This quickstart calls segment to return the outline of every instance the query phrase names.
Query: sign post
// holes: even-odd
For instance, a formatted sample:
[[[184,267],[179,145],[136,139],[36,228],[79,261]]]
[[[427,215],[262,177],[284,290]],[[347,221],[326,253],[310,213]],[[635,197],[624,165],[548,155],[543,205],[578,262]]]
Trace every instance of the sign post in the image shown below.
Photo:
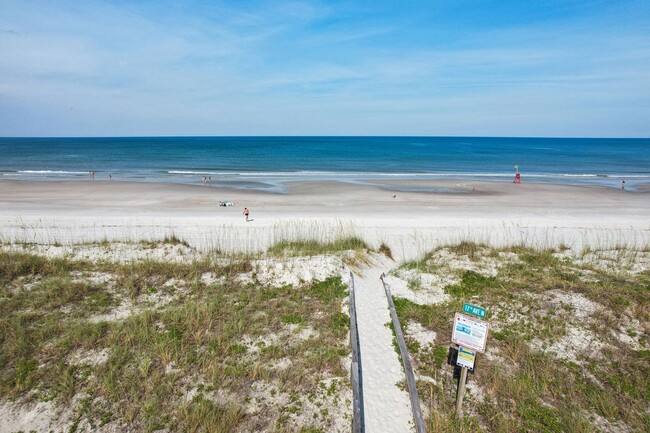
[[[463,400],[464,396],[467,377],[467,368],[461,368],[461,372],[458,386],[457,391],[456,406],[456,410],[458,417],[462,417],[463,412],[462,405]]]
[[[477,352],[485,352],[489,323],[483,320],[460,313],[455,313],[452,335],[452,342],[458,345],[458,353],[456,359],[456,366],[461,367],[460,376],[458,384],[456,402],[456,411],[458,416],[462,416],[463,410],[462,405],[464,396],[468,370],[473,370]],[[486,309],[465,303],[463,307],[463,312],[482,318],[486,318]]]

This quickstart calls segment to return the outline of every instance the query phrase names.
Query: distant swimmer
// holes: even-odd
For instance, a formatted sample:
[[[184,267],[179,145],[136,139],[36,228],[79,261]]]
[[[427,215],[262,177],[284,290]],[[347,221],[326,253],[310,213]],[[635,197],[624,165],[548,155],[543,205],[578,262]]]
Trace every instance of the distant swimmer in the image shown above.
[[[249,222],[250,220],[249,218],[250,212],[248,208],[245,208],[243,212],[243,215],[245,215],[246,222]]]

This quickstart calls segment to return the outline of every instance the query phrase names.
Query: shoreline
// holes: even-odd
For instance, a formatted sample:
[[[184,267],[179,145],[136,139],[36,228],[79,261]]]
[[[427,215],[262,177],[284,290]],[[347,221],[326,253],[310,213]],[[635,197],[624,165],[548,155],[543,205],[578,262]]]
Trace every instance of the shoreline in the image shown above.
[[[446,182],[468,184],[482,183],[509,184],[514,180],[514,173],[411,173],[347,172],[228,172],[196,172],[168,171],[166,177],[157,172],[145,173],[110,171],[96,172],[95,179],[90,179],[87,172],[60,172],[46,170],[38,171],[17,172],[0,172],[0,182],[110,182],[200,186],[227,188],[237,191],[250,191],[287,194],[289,185],[297,183],[339,182],[360,185],[367,185],[371,183],[383,185],[388,189],[397,188],[403,183],[442,183]],[[606,175],[584,174],[536,173],[522,173],[523,182],[529,184],[546,185],[600,187],[620,190],[622,180],[626,179],[626,189],[632,191],[650,188],[650,174],[612,174]],[[203,183],[202,177],[213,177],[210,183]]]
[[[524,244],[542,247],[563,244],[576,247],[630,245],[645,249],[650,243],[650,203],[648,186],[636,191],[623,191],[605,187],[556,185],[525,183],[476,182],[470,183],[445,180],[391,180],[392,185],[415,188],[409,191],[386,190],[382,185],[367,185],[328,181],[306,182],[289,182],[287,194],[237,190],[213,186],[109,181],[0,181],[0,241],[59,244],[63,245],[88,242],[158,240],[174,236],[202,250],[220,249],[225,252],[261,252],[277,241],[303,239],[328,241],[342,235],[359,236],[375,248],[386,242],[402,260],[416,257],[431,246],[466,240],[497,245]],[[242,214],[244,206],[251,209],[252,222],[246,223]],[[221,207],[217,204],[224,199],[236,202],[234,207]],[[439,188],[431,192],[416,188]]]

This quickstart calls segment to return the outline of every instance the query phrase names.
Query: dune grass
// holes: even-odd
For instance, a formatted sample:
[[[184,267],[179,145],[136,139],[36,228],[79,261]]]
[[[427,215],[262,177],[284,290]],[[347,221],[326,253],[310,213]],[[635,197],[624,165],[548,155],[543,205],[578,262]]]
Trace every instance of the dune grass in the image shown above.
[[[496,250],[481,245],[448,247],[449,252],[467,256],[472,263],[488,258],[499,260],[499,253],[517,255],[518,259],[500,268],[496,277],[486,276],[471,270],[455,271],[460,282],[444,287],[450,301],[434,305],[419,305],[405,299],[394,299],[402,327],[414,321],[437,333],[435,345],[423,347],[407,337],[417,372],[434,380],[418,382],[418,387],[423,405],[429,408],[428,431],[575,432],[610,431],[618,426],[629,431],[650,431],[650,415],[647,410],[650,403],[650,270],[634,274],[573,261],[550,249],[541,250],[519,247]],[[453,315],[461,311],[464,301],[486,307],[491,328],[487,349],[491,355],[478,354],[475,375],[470,375],[470,387],[465,418],[457,418],[454,410],[456,381],[451,378],[452,367],[446,365],[446,353],[450,344]],[[586,332],[604,345],[594,357],[578,350],[575,355],[565,358],[548,349],[556,342],[570,337],[570,327]],[[433,250],[414,268],[433,272],[451,272],[444,263],[435,263],[436,254]],[[548,304],[557,294],[578,299],[576,305]],[[576,310],[589,301],[598,307],[587,313]],[[628,344],[618,336],[621,332],[633,337],[637,343]]]
[[[346,251],[350,251],[369,250],[370,248],[361,238],[353,236],[347,237],[340,237],[332,241],[326,242],[322,242],[318,240],[288,241],[280,241],[269,248],[267,252],[273,256],[311,256],[337,252]]]
[[[350,386],[341,359],[349,354],[347,337],[349,317],[341,312],[341,303],[348,291],[338,276],[298,287],[266,287],[238,281],[238,275],[252,271],[251,260],[238,258],[177,263],[144,261],[120,264],[108,262],[97,263],[47,258],[17,253],[0,253],[0,394],[6,399],[17,401],[50,401],[73,408],[74,419],[70,431],[83,427],[91,429],[108,424],[133,431],[153,431],[160,430],[209,432],[243,430],[297,431],[303,428],[324,432],[337,414],[324,408],[346,408],[347,402],[339,400]],[[123,319],[90,320],[128,304],[133,308]],[[296,425],[296,416],[319,405],[324,409]],[[206,272],[221,279],[209,284],[201,279]],[[160,305],[153,301],[165,295],[173,301]],[[92,361],[102,354],[104,361]]]

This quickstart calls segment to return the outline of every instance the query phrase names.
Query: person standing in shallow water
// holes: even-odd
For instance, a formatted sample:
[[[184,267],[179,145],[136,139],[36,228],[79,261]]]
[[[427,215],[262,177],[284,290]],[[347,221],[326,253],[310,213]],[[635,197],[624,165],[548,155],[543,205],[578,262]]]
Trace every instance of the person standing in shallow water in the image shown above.
[[[248,208],[245,208],[243,212],[243,215],[245,215],[246,222],[247,222],[251,221],[249,219],[250,212]]]

